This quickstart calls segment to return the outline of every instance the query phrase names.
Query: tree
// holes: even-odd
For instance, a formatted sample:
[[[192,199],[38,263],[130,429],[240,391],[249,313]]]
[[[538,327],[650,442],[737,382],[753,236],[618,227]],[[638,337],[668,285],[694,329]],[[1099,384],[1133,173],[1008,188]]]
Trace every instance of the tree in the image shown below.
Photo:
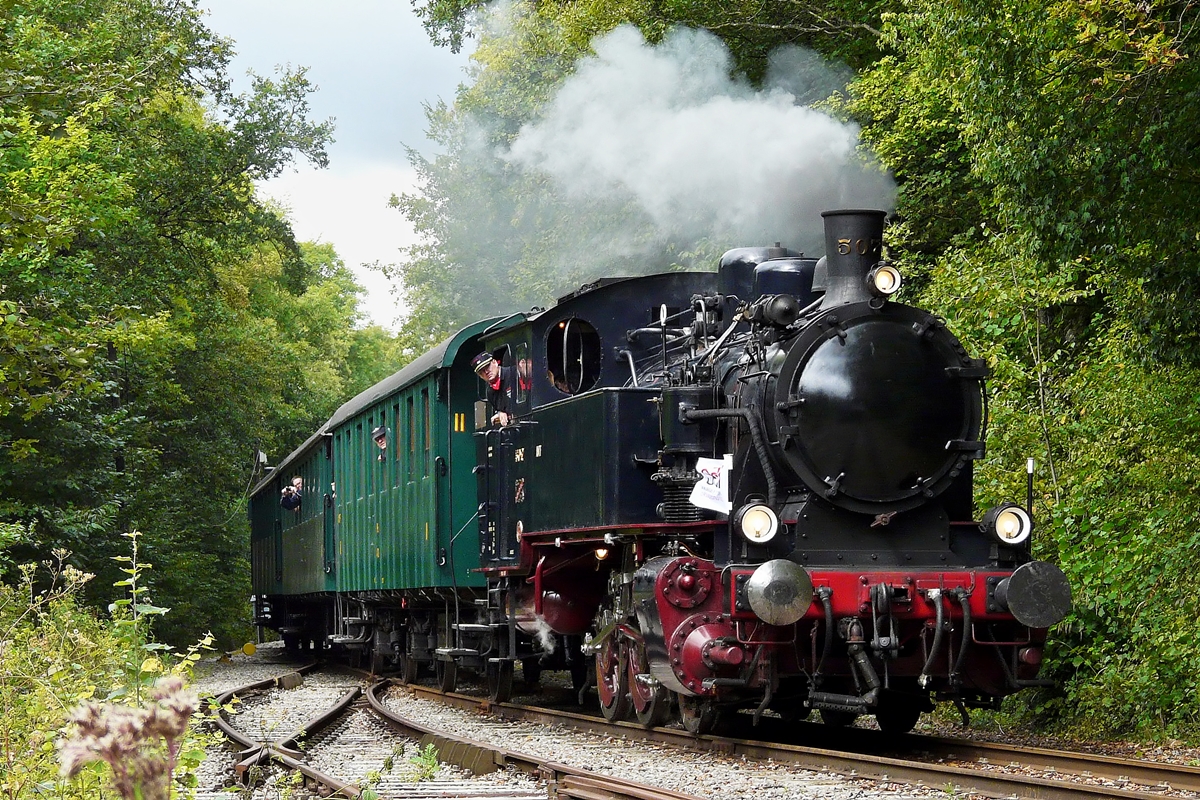
[[[297,245],[284,217],[256,199],[252,180],[276,175],[298,156],[323,165],[332,125],[308,120],[309,84],[302,70],[256,79],[248,95],[233,96],[225,76],[230,46],[203,27],[196,4],[169,0],[83,0],[72,5],[33,0],[5,4],[0,20],[0,308],[0,517],[32,532],[12,553],[20,561],[64,545],[108,586],[121,531],[142,528],[146,555],[157,564],[154,600],[177,609],[161,633],[176,644],[212,625],[226,642],[242,634],[248,582],[243,501],[257,448],[279,452],[294,446],[362,380],[348,360],[361,339],[377,352],[385,349],[378,332],[358,334],[357,287],[329,247]],[[93,602],[107,604],[106,589],[96,588]]]
[[[1050,670],[1064,683],[1060,693],[1043,693],[1034,705],[1041,713],[1109,735],[1140,726],[1148,733],[1194,731],[1200,712],[1187,644],[1198,632],[1190,575],[1194,570],[1200,372],[1195,338],[1196,192],[1197,68],[1188,36],[1197,12],[1188,4],[1078,3],[1020,0],[997,4],[916,2],[887,20],[884,31],[890,54],[859,76],[846,111],[865,123],[864,133],[900,181],[894,254],[921,279],[918,300],[946,315],[975,351],[985,353],[994,369],[990,459],[982,466],[983,504],[1020,494],[1020,460],[1030,454],[1044,464],[1038,502],[1048,520],[1041,537],[1043,556],[1060,559],[1076,590],[1076,613],[1062,629]]]

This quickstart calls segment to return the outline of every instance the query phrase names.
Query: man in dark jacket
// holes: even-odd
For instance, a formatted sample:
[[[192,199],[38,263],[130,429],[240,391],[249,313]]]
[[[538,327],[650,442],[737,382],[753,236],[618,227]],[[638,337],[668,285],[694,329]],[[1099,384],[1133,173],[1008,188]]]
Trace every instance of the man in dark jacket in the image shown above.
[[[299,476],[295,476],[290,484],[284,486],[281,492],[281,496],[280,505],[285,509],[298,512],[301,505],[302,495],[302,478]]]
[[[490,353],[484,352],[476,356],[471,363],[473,371],[488,385],[488,400],[494,412],[490,422],[495,425],[508,425],[513,419],[517,381],[517,370],[513,367],[503,367]]]

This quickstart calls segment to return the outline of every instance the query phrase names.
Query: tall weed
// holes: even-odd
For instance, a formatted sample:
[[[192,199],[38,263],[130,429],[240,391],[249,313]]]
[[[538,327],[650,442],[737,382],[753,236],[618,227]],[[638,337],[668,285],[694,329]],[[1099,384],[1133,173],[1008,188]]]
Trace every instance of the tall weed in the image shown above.
[[[202,742],[186,723],[195,701],[183,688],[209,637],[179,657],[153,641],[149,622],[167,611],[149,603],[143,574],[150,566],[137,561],[137,533],[126,534],[131,542],[130,555],[120,557],[126,577],[117,585],[123,596],[110,606],[111,618],[101,619],[81,604],[80,591],[93,576],[69,565],[66,551],[55,551],[52,561],[16,566],[16,583],[0,586],[0,770],[0,800],[29,800],[46,797],[73,800],[106,796],[110,787],[120,796],[139,796],[145,800],[178,796],[178,789],[195,783],[191,775],[203,756]],[[142,743],[111,767],[102,762],[132,741]],[[58,761],[62,749],[63,773]]]

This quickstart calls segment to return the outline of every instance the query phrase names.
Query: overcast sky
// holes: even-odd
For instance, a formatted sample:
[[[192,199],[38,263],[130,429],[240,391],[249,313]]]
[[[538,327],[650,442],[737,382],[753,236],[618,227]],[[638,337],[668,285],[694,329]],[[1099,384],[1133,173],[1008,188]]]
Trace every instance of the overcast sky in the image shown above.
[[[288,205],[299,240],[330,242],[368,290],[363,306],[373,322],[393,328],[398,306],[388,281],[376,272],[359,267],[366,262],[396,263],[399,248],[414,242],[414,233],[402,216],[385,205],[391,194],[413,189],[414,174],[406,161],[403,144],[429,153],[422,103],[442,98],[451,101],[456,87],[465,78],[466,55],[433,46],[407,0],[342,0],[339,4],[309,0],[201,0],[211,30],[234,40],[237,53],[230,72],[237,90],[249,89],[248,69],[269,76],[277,65],[308,66],[310,80],[320,88],[311,101],[313,119],[335,118],[335,143],[329,148],[330,167],[322,171],[303,166],[259,187],[262,193]]]

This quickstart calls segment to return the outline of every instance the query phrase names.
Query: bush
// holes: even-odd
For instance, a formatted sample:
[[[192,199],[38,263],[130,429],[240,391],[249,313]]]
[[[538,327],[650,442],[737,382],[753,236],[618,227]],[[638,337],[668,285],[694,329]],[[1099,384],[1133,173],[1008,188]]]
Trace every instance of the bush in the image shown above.
[[[182,687],[207,640],[178,658],[150,640],[147,621],[157,610],[142,597],[138,582],[144,566],[136,563],[136,534],[131,534],[134,555],[126,560],[125,598],[112,605],[110,619],[101,619],[80,603],[81,590],[92,576],[66,564],[67,553],[57,550],[52,561],[17,566],[18,582],[0,586],[0,738],[3,754],[0,770],[0,800],[16,800],[51,795],[62,800],[100,797],[108,784],[119,790],[139,777],[144,798],[167,798],[170,785],[184,786],[192,782],[191,773],[204,756],[195,734],[187,729],[188,697]],[[111,779],[93,758],[107,759],[103,748],[120,743],[127,753]],[[106,730],[119,734],[102,746],[86,736]],[[62,777],[57,751],[61,748],[73,781]],[[91,702],[95,697],[110,701],[106,706]],[[140,708],[145,689],[150,703]],[[170,681],[153,687],[165,675]]]

